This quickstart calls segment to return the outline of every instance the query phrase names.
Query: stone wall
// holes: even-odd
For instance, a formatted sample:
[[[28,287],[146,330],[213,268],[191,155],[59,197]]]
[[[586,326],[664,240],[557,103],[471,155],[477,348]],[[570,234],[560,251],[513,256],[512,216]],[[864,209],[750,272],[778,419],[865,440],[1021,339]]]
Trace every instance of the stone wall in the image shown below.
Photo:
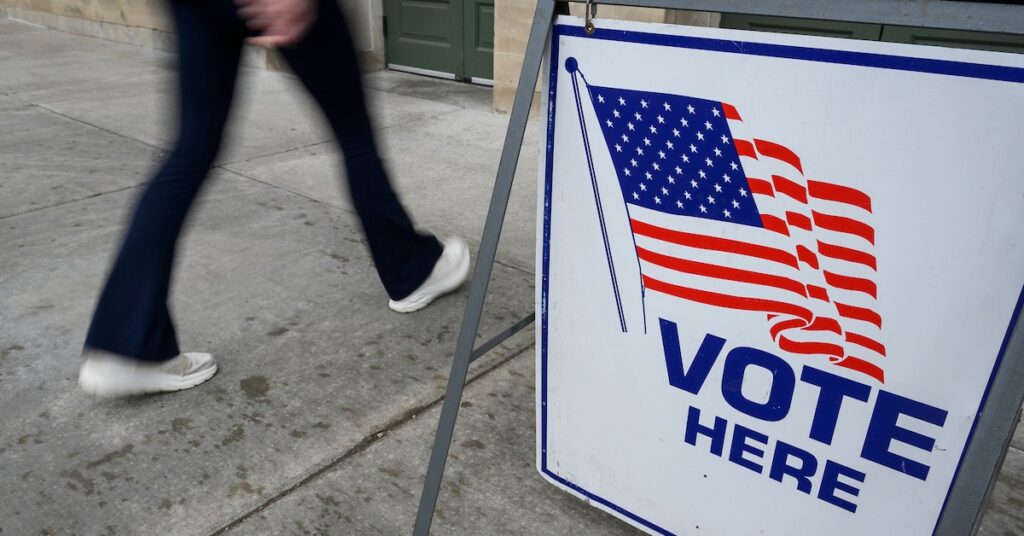
[[[170,26],[162,2],[151,0],[3,0],[12,12],[30,12],[101,22],[111,23],[125,26],[170,31]]]
[[[163,0],[0,0],[0,6],[4,6],[8,17],[71,33],[156,49],[169,50],[174,47],[173,26]],[[339,0],[347,14],[357,50],[361,52],[364,69],[381,69],[384,64],[384,45],[382,0]],[[256,47],[248,47],[244,61],[247,65],[268,68],[283,68],[283,64],[274,52]]]
[[[148,0],[0,0],[6,5],[8,17],[70,33],[99,38],[112,41],[165,50],[174,47],[170,34],[172,27],[163,2]]]
[[[495,35],[493,108],[498,112],[507,112],[511,109],[522,65],[523,58],[537,0],[495,0]],[[643,8],[601,5],[598,8],[598,18],[717,27],[720,21],[720,14],[710,13]],[[584,8],[583,4],[574,4],[569,7],[572,15],[583,16]],[[539,109],[539,89],[534,99],[533,113]]]

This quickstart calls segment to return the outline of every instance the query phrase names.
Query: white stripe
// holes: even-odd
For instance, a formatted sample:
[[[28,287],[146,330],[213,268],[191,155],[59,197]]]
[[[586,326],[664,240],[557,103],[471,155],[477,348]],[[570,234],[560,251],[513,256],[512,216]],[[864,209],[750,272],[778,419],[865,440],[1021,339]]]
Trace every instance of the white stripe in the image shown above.
[[[806,301],[803,297],[788,291],[772,287],[732,281],[714,277],[708,277],[676,271],[646,262],[641,261],[641,269],[643,274],[663,282],[692,289],[707,291],[738,297],[770,300],[793,304],[804,307]]]
[[[789,242],[786,237],[759,227],[737,224],[697,217],[675,215],[652,210],[637,205],[629,204],[627,206],[631,218],[660,227],[690,233],[738,241],[770,247],[788,252],[792,251]]]

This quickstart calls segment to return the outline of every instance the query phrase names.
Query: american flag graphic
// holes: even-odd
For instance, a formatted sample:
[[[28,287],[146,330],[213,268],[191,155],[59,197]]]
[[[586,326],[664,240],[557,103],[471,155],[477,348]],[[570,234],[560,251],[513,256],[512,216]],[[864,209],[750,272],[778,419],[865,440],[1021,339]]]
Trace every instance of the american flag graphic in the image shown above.
[[[802,158],[784,145],[758,138],[734,106],[721,102],[683,96],[591,86],[583,79],[582,87],[590,97],[615,169],[630,219],[644,290],[698,303],[763,315],[771,337],[783,352],[827,359],[835,364],[885,382],[881,364],[887,351],[882,343],[882,319],[877,310],[876,260],[872,253],[875,237],[870,223],[872,208],[870,196],[856,189],[822,180],[806,178]]]

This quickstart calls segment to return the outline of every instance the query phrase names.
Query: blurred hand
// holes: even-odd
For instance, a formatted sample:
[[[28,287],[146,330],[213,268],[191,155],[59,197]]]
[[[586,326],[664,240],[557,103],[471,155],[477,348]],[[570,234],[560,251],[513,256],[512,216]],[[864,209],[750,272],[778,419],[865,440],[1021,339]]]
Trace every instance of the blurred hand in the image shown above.
[[[261,32],[259,36],[250,38],[246,42],[258,45],[284,47],[291,46],[301,41],[316,19],[316,0],[235,0],[239,16],[246,21],[248,28]]]

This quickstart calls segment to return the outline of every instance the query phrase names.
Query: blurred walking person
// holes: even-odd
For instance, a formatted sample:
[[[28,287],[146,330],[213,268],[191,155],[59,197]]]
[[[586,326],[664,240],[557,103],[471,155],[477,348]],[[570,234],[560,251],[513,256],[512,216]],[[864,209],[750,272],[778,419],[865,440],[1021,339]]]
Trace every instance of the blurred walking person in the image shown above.
[[[140,199],[93,316],[86,340],[79,382],[85,391],[104,396],[124,396],[186,389],[201,384],[216,374],[217,366],[210,353],[181,353],[167,304],[176,242],[187,214],[217,154],[232,100],[243,42],[277,47],[324,113],[343,151],[350,195],[363,228],[374,264],[395,312],[419,311],[437,297],[458,288],[467,277],[470,259],[467,246],[460,238],[439,239],[417,231],[390,185],[377,150],[365,102],[357,59],[346,22],[336,0],[239,0],[237,5],[230,0],[169,0],[176,27],[179,63],[179,128],[174,148],[150,181]]]

